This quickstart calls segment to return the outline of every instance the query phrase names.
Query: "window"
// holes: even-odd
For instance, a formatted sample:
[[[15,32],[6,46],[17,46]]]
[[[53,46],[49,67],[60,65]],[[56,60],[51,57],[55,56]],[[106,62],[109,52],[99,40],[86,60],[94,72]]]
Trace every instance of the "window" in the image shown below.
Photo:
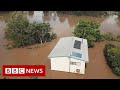
[[[71,62],[72,65],[76,65],[76,62]]]
[[[74,52],[72,52],[72,56],[80,58],[82,57],[82,54]]]
[[[80,66],[80,62],[70,62],[71,65],[75,65]]]
[[[79,49],[81,48],[81,41],[79,41],[75,40],[74,47],[74,48]]]

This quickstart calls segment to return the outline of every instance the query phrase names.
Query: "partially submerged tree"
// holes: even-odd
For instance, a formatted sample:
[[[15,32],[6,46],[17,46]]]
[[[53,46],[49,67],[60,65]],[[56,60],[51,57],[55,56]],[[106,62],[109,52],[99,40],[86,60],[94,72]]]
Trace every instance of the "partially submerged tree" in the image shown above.
[[[26,14],[24,14],[21,12],[14,12],[10,13],[10,14],[6,22],[6,26],[7,26],[5,30],[5,37],[9,40],[13,42],[16,47],[23,46],[24,46],[25,42],[23,41],[28,39],[28,38],[25,34],[27,30],[27,28],[29,24],[29,22],[27,18]]]
[[[56,38],[57,35],[56,34],[52,34],[51,29],[52,29],[49,23],[40,23],[36,22],[30,23],[27,17],[27,14],[23,12],[13,12],[11,13],[10,13],[9,17],[6,22],[5,36],[8,40],[12,41],[13,46],[15,47],[19,47],[33,44],[38,43],[43,43],[49,41],[50,41],[55,38]]]
[[[99,27],[100,25],[96,23],[91,22],[84,20],[80,20],[78,24],[79,25],[76,25],[75,29],[73,33],[74,33],[74,36],[81,38],[87,39],[88,41],[88,46],[90,47],[94,47],[94,42],[97,42],[102,40],[102,35],[100,34]]]

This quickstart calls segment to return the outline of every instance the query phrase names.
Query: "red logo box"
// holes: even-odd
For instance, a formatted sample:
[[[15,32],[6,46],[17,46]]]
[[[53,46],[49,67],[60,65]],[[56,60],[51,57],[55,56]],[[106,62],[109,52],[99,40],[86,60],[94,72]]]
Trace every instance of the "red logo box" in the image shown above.
[[[45,65],[3,65],[2,68],[2,72],[3,76],[45,76]]]

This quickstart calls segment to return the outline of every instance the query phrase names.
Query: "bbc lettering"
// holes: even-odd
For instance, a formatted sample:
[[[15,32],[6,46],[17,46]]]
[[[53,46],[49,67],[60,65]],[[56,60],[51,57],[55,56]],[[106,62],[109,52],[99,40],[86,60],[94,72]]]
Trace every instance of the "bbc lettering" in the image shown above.
[[[25,68],[5,68],[5,74],[25,74]]]
[[[2,69],[3,75],[4,76],[45,76],[45,65],[3,65],[3,71]]]

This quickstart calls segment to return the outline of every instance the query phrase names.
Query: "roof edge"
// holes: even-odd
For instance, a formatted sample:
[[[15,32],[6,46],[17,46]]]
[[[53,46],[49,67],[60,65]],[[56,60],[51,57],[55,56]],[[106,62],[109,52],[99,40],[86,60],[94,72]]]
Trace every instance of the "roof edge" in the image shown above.
[[[79,58],[75,58],[70,56],[57,56],[55,57],[48,57],[48,59],[61,57],[65,57],[72,58],[78,60],[84,61],[84,62],[88,63],[90,61],[85,61]]]

